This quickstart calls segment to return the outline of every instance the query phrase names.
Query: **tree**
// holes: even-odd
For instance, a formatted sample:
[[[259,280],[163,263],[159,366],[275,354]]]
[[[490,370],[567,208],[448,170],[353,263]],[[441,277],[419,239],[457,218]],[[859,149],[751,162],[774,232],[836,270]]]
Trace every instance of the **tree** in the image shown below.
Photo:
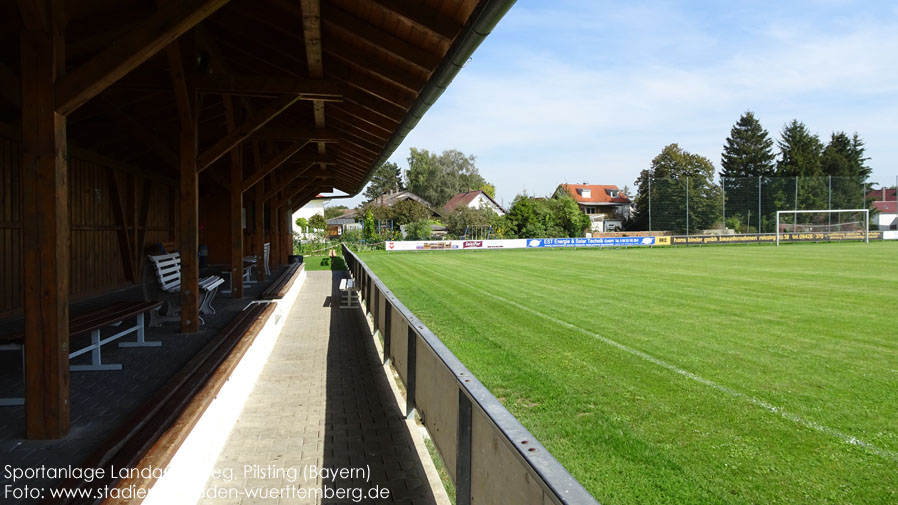
[[[324,229],[326,226],[326,220],[322,214],[315,214],[308,219],[308,225],[311,229],[318,230]]]
[[[424,149],[411,148],[408,159],[409,169],[406,173],[407,185],[408,189],[437,207],[442,207],[454,194],[484,187],[487,183],[480,175],[475,163],[475,157],[466,155],[458,150],[447,150],[438,156]]]
[[[563,229],[566,237],[582,237],[585,231],[591,227],[590,218],[580,210],[579,206],[570,193],[559,185],[552,197],[546,202],[555,219],[556,225]]]
[[[824,149],[821,158],[822,173],[832,178],[826,181],[828,197],[827,206],[835,209],[854,208],[864,208],[868,206],[863,196],[866,192],[865,185],[871,171],[864,163],[869,159],[863,156],[865,150],[863,142],[856,133],[851,138],[845,132],[834,132],[829,143]]]
[[[671,231],[682,233],[687,232],[687,210],[689,234],[696,230],[711,228],[720,214],[721,199],[720,188],[713,183],[714,169],[712,162],[707,158],[687,152],[674,143],[665,147],[660,154],[653,159],[650,168],[641,172],[636,182],[638,193],[634,201],[635,209],[634,217],[628,224],[628,229],[638,230],[649,229],[648,218],[650,204],[652,220],[651,229]]]
[[[784,126],[777,144],[780,151],[780,158],[777,162],[776,176],[798,176],[805,177],[822,175],[821,160],[823,146],[817,135],[811,135],[804,123],[794,120]]]
[[[406,240],[427,240],[431,238],[432,234],[432,227],[433,221],[426,219],[425,220],[421,220],[410,223],[405,226]]]
[[[721,177],[744,177],[773,176],[775,167],[774,163],[775,157],[772,151],[773,142],[769,137],[767,130],[763,129],[760,123],[754,116],[751,111],[746,111],[732,128],[723,150],[721,162]]]
[[[486,194],[491,198],[495,199],[495,193],[496,189],[494,185],[484,182],[484,184],[478,189]]]
[[[459,206],[454,209],[443,218],[443,222],[449,233],[458,237],[464,236],[466,230],[472,227],[486,227],[491,226],[498,221],[499,217],[492,209],[484,207],[473,208],[466,206]]]
[[[727,223],[738,224],[737,230],[748,231],[752,225],[757,229],[759,222],[758,208],[759,196],[763,201],[763,208],[772,208],[772,195],[765,191],[760,194],[761,188],[759,177],[769,177],[775,174],[775,157],[772,150],[773,142],[751,111],[746,111],[732,128],[723,150],[721,161],[721,182],[726,202],[726,211]]]
[[[366,210],[364,219],[363,230],[364,237],[366,241],[370,241],[374,240],[377,234],[374,218],[373,214],[370,208]]]
[[[297,226],[301,232],[305,232],[307,227],[308,227],[308,221],[306,218],[300,217],[298,218],[297,218],[295,222]]]
[[[402,178],[401,170],[397,164],[392,162],[384,162],[375,170],[367,187],[364,192],[365,197],[369,200],[373,200],[379,196],[390,191],[400,191],[405,189]]]
[[[324,209],[324,216],[326,220],[332,219],[338,217],[342,215],[344,210],[348,209],[348,207],[344,205],[338,205],[334,206],[329,206]]]

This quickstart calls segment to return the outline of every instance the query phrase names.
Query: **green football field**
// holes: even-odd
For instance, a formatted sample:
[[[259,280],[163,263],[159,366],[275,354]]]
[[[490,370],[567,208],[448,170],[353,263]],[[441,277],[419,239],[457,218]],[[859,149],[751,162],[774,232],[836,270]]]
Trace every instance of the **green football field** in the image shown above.
[[[361,257],[396,295],[440,337],[461,360],[602,504],[712,504],[717,503],[898,504],[898,243],[863,243],[594,250],[532,250],[471,252],[365,253]]]

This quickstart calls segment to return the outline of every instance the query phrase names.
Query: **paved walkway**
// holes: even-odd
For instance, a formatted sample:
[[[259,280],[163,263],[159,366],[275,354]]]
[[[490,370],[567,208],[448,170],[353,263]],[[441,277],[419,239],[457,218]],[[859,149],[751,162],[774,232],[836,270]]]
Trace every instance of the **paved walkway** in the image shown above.
[[[346,272],[314,271],[308,275],[286,324],[216,464],[217,475],[211,477],[200,505],[241,504],[391,503],[432,504],[436,502],[405,422],[381,367],[367,322],[359,309],[340,309],[339,281]],[[335,477],[319,475],[322,470],[339,473]]]

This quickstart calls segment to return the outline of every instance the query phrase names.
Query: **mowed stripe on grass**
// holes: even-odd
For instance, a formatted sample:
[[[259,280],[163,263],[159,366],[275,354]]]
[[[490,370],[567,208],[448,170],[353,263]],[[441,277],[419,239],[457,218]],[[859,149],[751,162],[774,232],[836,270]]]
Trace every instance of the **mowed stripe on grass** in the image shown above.
[[[898,291],[897,243],[807,245],[783,247],[722,247],[622,250],[443,252],[417,254],[373,253],[362,257],[411,310],[416,313],[601,502],[612,503],[898,503],[898,471],[893,457],[898,449],[896,392],[898,384],[898,347],[895,322]],[[588,334],[598,335],[627,348],[618,348]],[[773,416],[765,404],[786,411]],[[849,443],[852,436],[868,445]]]

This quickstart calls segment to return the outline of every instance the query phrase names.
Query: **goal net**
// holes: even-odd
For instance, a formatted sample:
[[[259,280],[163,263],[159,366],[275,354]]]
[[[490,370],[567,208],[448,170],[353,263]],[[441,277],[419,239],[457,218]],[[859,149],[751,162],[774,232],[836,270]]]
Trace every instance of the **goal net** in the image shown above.
[[[869,242],[869,209],[843,209],[841,210],[791,210],[777,211],[776,218],[776,242],[778,246],[781,239],[787,234],[817,234],[821,240],[841,240],[846,238],[847,233]]]

